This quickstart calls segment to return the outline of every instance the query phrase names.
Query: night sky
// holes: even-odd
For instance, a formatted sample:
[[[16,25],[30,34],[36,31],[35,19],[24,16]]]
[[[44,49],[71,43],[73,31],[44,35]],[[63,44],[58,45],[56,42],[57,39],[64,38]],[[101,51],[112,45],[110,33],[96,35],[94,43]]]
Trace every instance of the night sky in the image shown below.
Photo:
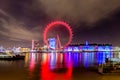
[[[60,20],[67,22],[71,27],[73,31],[73,36],[72,43],[84,43],[85,41],[89,41],[89,43],[100,43],[98,44],[107,43],[111,44],[114,46],[120,46],[120,0],[0,0],[0,46],[9,47],[17,46],[26,47],[30,47],[31,45],[31,40],[33,39],[38,40],[41,44],[42,47],[43,45],[43,33],[45,28],[47,24],[53,21]],[[64,35],[64,38],[60,38],[61,42],[67,40],[68,35],[65,36],[64,34],[68,34],[68,32],[64,30],[64,27],[59,27],[57,28],[52,30],[48,36],[50,36],[50,34],[55,35],[52,33]]]

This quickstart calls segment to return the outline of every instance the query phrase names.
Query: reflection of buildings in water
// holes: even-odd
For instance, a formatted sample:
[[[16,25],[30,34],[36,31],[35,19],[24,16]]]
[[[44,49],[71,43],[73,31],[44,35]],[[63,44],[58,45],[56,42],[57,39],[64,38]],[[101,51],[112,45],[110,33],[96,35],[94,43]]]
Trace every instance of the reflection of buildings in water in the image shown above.
[[[40,70],[41,74],[40,72],[41,76],[41,79],[44,80],[51,80],[64,79],[69,80],[71,78],[72,72],[72,65],[65,68],[65,67],[66,66],[62,67],[64,65],[61,59],[63,59],[63,55],[65,54],[53,53],[49,53],[51,54],[44,54],[48,56],[44,56],[47,58],[44,58],[44,60],[41,65],[42,65],[41,68],[41,72]],[[62,71],[64,67],[67,71],[63,73],[59,74],[59,70],[62,69]],[[57,69],[58,72],[56,72]],[[69,59],[64,59],[67,60]],[[70,62],[69,64],[71,64]],[[55,73],[54,71],[55,69]]]
[[[49,53],[43,53],[42,56],[42,62],[40,63],[44,63],[48,62],[49,58],[50,59]]]
[[[59,53],[56,55],[57,63],[62,63],[63,61],[63,54],[61,53]]]
[[[112,53],[110,52],[84,52],[78,53],[68,52],[66,53],[42,53],[40,58],[42,57],[42,64],[40,61],[41,66],[40,67],[40,75],[42,79],[43,80],[52,80],[60,78],[64,78],[64,80],[66,76],[67,78],[67,79],[71,77],[72,73],[72,69],[73,67],[77,67],[84,66],[86,68],[90,67],[91,66],[95,64],[93,63],[98,63],[100,64],[104,62],[106,57],[111,57],[112,55]],[[31,73],[30,74],[32,75],[34,71],[35,65],[35,61],[37,57],[35,53],[31,54],[30,53],[30,58],[29,62],[30,60],[29,69],[32,71],[30,71]],[[62,70],[63,70],[65,71],[63,72],[58,72]],[[27,64],[27,60],[26,58],[26,62]],[[39,55],[41,54],[36,54]],[[55,76],[57,77],[54,77]]]
[[[89,61],[88,58],[89,53],[85,52],[84,54],[83,52],[83,60],[84,58],[83,63],[84,67],[88,68],[87,67],[89,66],[88,61]]]
[[[76,53],[68,52],[70,53],[65,53],[64,56],[64,62],[66,66],[70,66],[69,62],[70,63],[72,63],[72,66],[75,67],[83,66],[86,67],[93,65],[94,65],[95,61],[94,57],[95,58],[94,54],[95,56],[94,52],[86,52],[80,53]]]
[[[29,56],[29,61],[30,59],[29,66],[29,76],[32,77],[33,75],[34,70],[35,66],[35,64],[36,54],[32,53],[30,53]]]
[[[73,61],[72,63],[73,59],[72,61],[72,53],[70,51],[69,53],[65,53],[64,56],[64,60],[65,66],[68,66],[66,67],[72,66]]]
[[[96,60],[97,58],[97,63],[101,64],[105,62],[105,58],[112,58],[113,57],[112,52],[97,52],[96,55],[97,55]]]
[[[72,60],[71,61],[72,57],[72,52],[68,52],[70,53],[66,53],[64,54],[65,58],[64,56],[66,62],[71,62]]]
[[[73,56],[73,65],[74,67],[78,67],[79,64],[78,61],[79,58],[78,53],[72,54]]]
[[[56,67],[61,68],[64,66],[63,61],[63,55],[65,55],[61,53],[57,53],[56,57],[56,61],[57,65]]]
[[[103,59],[103,52],[98,52],[96,53],[97,55],[97,63],[102,64],[104,62]]]
[[[25,53],[25,66],[27,66],[29,62],[29,53]]]
[[[56,54],[54,53],[50,53],[50,69],[55,69],[56,63]]]
[[[99,64],[104,62],[106,57],[110,57],[112,56],[111,54],[113,53],[109,52],[84,52],[78,53],[68,52],[66,53],[43,53],[41,54],[42,58],[42,63],[39,64],[41,64],[40,69],[40,75],[42,79],[40,80],[52,80],[60,78],[65,79],[66,76],[67,78],[67,79],[71,77],[72,73],[72,68],[75,67],[83,66],[87,68],[93,65],[95,64],[93,63],[99,63]],[[30,54],[31,58],[33,59],[30,59],[30,64],[32,68],[32,70],[31,74],[33,73],[35,66],[35,57],[36,59],[35,55],[37,54],[31,56]],[[63,72],[58,72],[61,70],[66,70]]]
[[[79,62],[81,66],[82,64],[83,57],[81,56],[83,56],[82,53],[79,53]]]
[[[89,60],[90,64],[94,64],[94,52],[90,52],[89,56],[90,55],[89,57],[91,59]]]
[[[87,68],[88,67],[93,65],[95,61],[94,58],[94,52],[85,52],[81,53],[78,53],[80,66],[82,65]]]
[[[59,68],[63,67],[63,55],[65,54],[59,53],[51,53],[49,54],[50,56],[50,68],[52,69]]]

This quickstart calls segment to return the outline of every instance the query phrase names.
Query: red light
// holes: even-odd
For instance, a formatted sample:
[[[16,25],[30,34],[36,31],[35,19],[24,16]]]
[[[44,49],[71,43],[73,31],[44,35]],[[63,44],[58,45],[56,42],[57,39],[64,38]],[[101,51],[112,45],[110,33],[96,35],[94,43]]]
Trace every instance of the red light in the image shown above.
[[[68,68],[67,66],[67,71],[64,73],[56,73],[50,70],[49,60],[50,61],[49,59],[48,61],[49,57],[49,56],[47,53],[48,56],[46,56],[47,58],[46,57],[46,62],[42,63],[41,69],[40,72],[41,79],[39,80],[71,80],[72,72],[72,65],[70,62],[70,66]]]
[[[68,30],[69,34],[69,39],[67,43],[63,46],[64,48],[69,45],[72,40],[72,31],[69,25],[69,24],[66,23],[62,21],[55,21],[47,25],[47,28],[46,26],[43,36],[44,42],[47,46],[48,45],[47,36],[47,34],[50,28],[55,27],[55,25],[60,25],[58,24],[62,25]]]

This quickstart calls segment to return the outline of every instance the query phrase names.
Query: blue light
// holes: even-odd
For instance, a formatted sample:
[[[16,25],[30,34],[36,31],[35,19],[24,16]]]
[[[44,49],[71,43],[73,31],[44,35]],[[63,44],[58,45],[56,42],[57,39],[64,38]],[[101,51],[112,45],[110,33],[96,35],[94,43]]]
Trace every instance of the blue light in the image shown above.
[[[67,51],[72,51],[72,47],[68,47]]]
[[[56,65],[56,54],[55,53],[51,53],[50,56],[50,69],[54,69]]]
[[[79,50],[79,48],[77,47],[73,47],[73,51],[78,52]]]
[[[56,47],[56,39],[54,38],[49,38],[48,42],[49,40],[49,47],[53,49],[57,48]]]
[[[83,57],[84,61],[83,59],[83,64],[85,68],[88,68],[88,64],[89,66],[88,62],[89,60],[88,59],[88,55],[89,53],[88,52],[84,52],[83,55],[84,59]]]
[[[98,46],[98,51],[111,51],[112,50],[111,46]]]
[[[73,65],[74,67],[78,67],[78,59],[79,61],[78,55],[79,57],[78,53],[74,53],[76,54],[73,54]]]
[[[88,42],[87,40],[85,44],[86,44],[86,45],[87,47],[89,43]]]
[[[65,62],[67,67],[71,66],[70,62],[71,64],[73,60],[72,58],[73,54],[70,52],[65,54],[64,53]]]
[[[102,54],[101,52],[98,52],[98,56],[97,60],[98,58],[98,63],[101,64],[102,64],[103,60],[102,57],[103,59]]]

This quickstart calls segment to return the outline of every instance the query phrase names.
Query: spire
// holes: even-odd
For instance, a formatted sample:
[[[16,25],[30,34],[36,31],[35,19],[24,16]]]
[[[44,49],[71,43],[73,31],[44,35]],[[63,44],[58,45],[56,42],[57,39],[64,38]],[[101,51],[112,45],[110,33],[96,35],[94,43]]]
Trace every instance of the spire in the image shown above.
[[[89,43],[88,42],[87,40],[85,44],[87,47]]]

